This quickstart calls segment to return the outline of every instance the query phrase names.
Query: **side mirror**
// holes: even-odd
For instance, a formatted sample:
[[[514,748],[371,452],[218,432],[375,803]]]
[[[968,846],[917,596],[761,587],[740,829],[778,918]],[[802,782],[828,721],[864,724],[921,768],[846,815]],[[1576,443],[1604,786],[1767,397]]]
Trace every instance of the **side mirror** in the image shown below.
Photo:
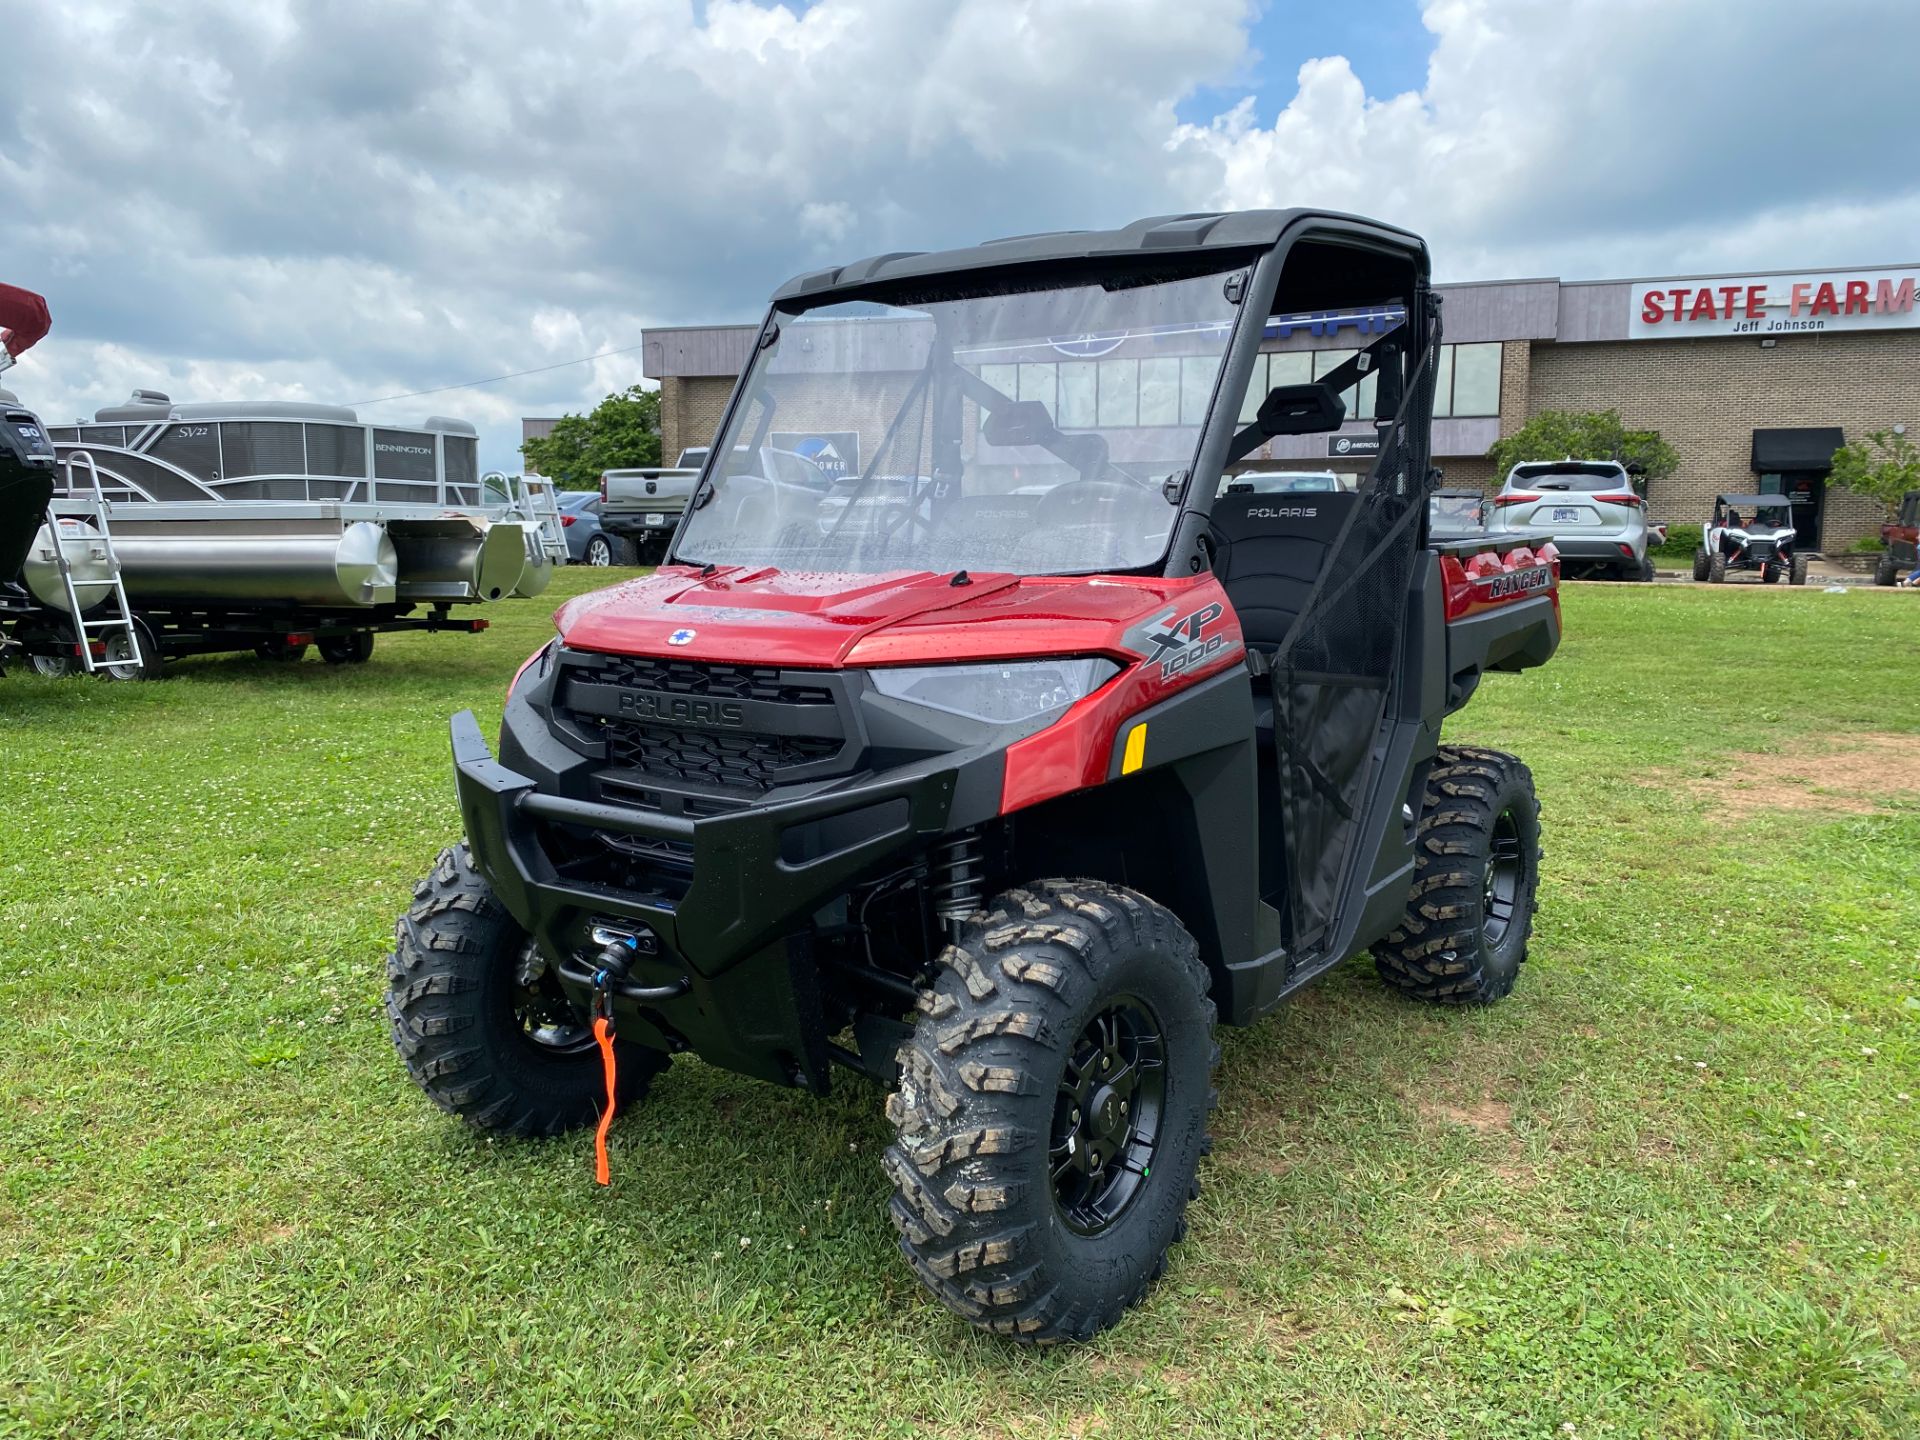
[[[1346,412],[1345,402],[1323,382],[1306,382],[1274,387],[1259,407],[1256,419],[1262,434],[1269,436],[1311,434],[1336,430],[1344,423]]]
[[[1061,435],[1043,403],[1035,400],[1013,402],[990,412],[983,425],[982,434],[987,443],[996,446],[1047,445],[1060,439]]]

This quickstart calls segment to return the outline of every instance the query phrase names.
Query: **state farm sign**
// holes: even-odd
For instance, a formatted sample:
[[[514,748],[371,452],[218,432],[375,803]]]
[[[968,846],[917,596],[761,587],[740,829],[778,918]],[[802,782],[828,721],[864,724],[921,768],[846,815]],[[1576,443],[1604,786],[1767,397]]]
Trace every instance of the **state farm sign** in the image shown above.
[[[1632,287],[1628,338],[1642,339],[1734,335],[1774,335],[1795,333],[1920,327],[1920,311],[1916,311],[1916,290],[1920,288],[1920,268],[1893,269],[1639,283]]]

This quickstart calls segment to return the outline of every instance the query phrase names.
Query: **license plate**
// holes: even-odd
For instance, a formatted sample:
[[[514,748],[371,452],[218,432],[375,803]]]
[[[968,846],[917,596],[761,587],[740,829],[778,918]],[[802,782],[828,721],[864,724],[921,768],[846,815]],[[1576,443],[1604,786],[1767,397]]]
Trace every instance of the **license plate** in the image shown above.
[[[660,527],[664,526],[666,518],[663,513],[647,513],[644,518],[644,523],[650,527]]]
[[[1595,518],[1592,511],[1584,507],[1554,507],[1551,512],[1551,523],[1564,524],[1585,524],[1594,523]]]

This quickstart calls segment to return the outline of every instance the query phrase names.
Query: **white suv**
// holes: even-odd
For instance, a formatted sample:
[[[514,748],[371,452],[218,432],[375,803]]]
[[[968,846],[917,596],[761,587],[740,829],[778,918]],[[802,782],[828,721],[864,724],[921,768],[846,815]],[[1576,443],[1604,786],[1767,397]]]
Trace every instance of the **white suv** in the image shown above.
[[[1647,555],[1649,532],[1644,501],[1625,466],[1613,461],[1567,459],[1559,461],[1523,462],[1514,466],[1494,499],[1489,531],[1498,534],[1517,534],[1552,541],[1559,553],[1564,574],[1607,574],[1621,579],[1652,580],[1653,566]]]

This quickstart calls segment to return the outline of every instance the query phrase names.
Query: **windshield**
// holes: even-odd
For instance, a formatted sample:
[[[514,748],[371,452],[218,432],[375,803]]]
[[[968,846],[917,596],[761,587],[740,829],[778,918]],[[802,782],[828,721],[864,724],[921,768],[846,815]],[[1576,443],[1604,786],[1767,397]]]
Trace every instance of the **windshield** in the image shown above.
[[[1478,494],[1434,494],[1429,501],[1429,528],[1434,531],[1451,532],[1477,531],[1484,528],[1485,498]]]
[[[976,570],[1033,575],[1110,572],[1151,567],[1163,558],[1177,513],[1166,483],[1191,468],[1235,318],[1221,271],[1142,283],[1070,285],[1010,293],[917,297],[911,306],[841,303],[778,319],[777,338],[758,351],[709,477],[675,551],[680,561],[859,573]]]

